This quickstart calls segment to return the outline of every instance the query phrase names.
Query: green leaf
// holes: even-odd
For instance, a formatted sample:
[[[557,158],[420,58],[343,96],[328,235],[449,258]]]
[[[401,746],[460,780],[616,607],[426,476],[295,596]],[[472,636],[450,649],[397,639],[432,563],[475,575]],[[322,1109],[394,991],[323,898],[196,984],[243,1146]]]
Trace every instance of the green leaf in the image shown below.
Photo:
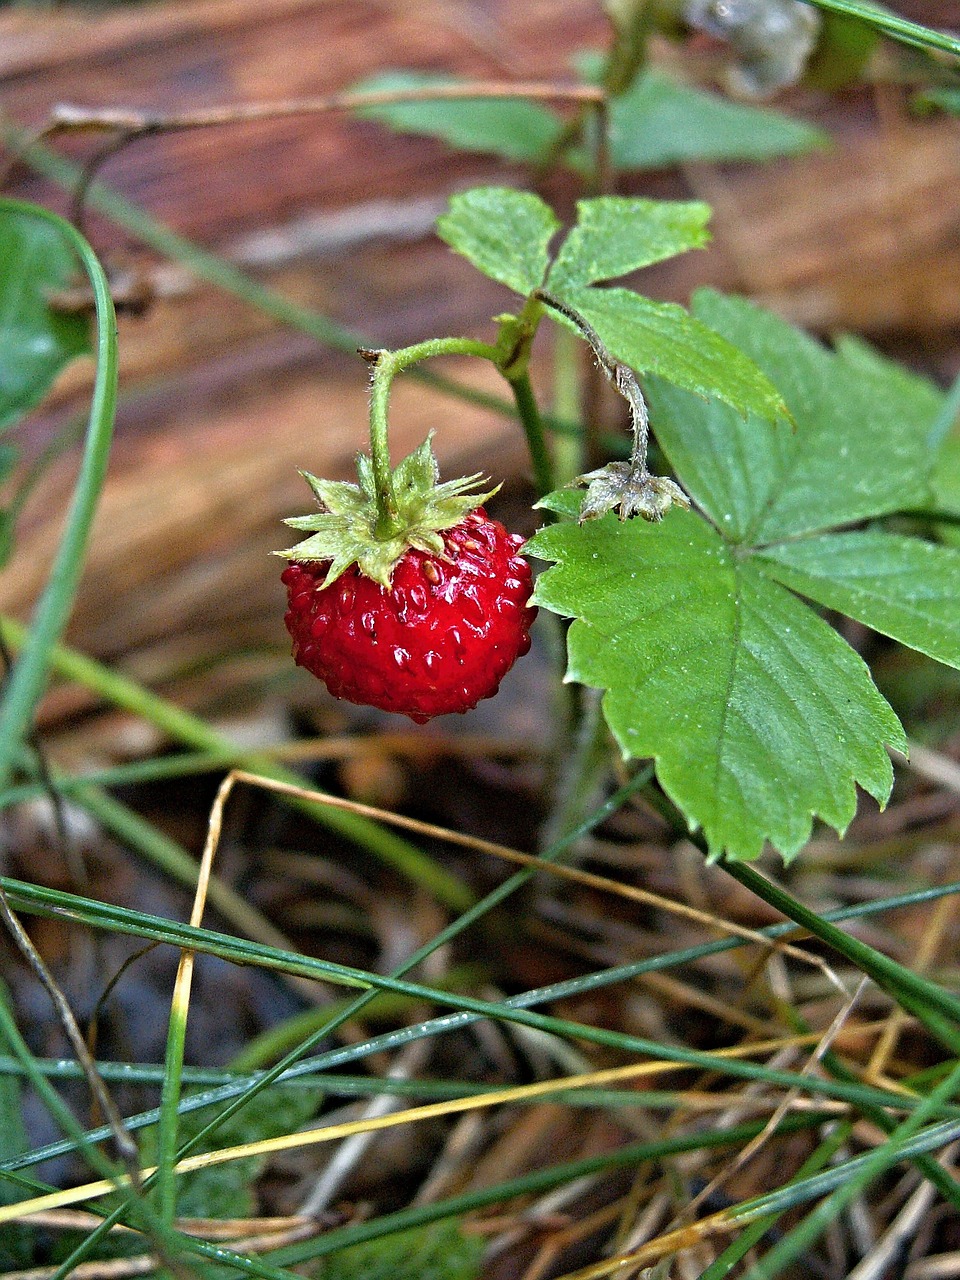
[[[916,95],[912,101],[913,108],[919,112],[930,112],[938,110],[953,116],[960,116],[960,88],[940,87],[925,90]]]
[[[953,435],[947,439],[938,452],[931,479],[933,492],[933,504],[936,510],[960,519],[960,436]]]
[[[930,492],[920,506],[924,510],[939,512],[952,519],[937,522],[933,528],[939,540],[949,546],[960,547],[960,490],[960,436],[951,433],[957,413],[959,385],[955,385],[947,394],[929,380],[888,360],[861,338],[843,334],[837,341],[836,348],[841,358],[864,376],[877,378],[877,397],[900,394],[904,419],[915,418],[927,426],[926,442],[930,450],[931,468],[929,475]]]
[[[209,1166],[181,1176],[178,1183],[177,1211],[180,1216],[222,1218],[252,1216],[256,1208],[254,1185],[266,1163],[266,1157],[256,1156]],[[196,1148],[198,1152],[264,1140],[295,1131],[314,1116],[322,1100],[322,1090],[291,1091],[267,1088],[255,1096]],[[190,1140],[205,1127],[214,1112],[209,1108],[203,1108],[180,1117],[178,1135],[180,1141]]]
[[[934,382],[889,359],[858,335],[842,334],[835,340],[835,350],[841,361],[862,378],[868,378],[876,389],[878,396],[893,398],[896,412],[907,418],[916,418],[926,423],[936,420],[945,402],[945,394]]]
[[[694,297],[694,314],[754,360],[777,384],[796,423],[795,429],[750,418],[744,421],[717,403],[705,403],[659,383],[649,387],[653,428],[685,488],[730,540],[767,543],[928,504],[931,461],[927,438],[936,404],[926,384],[914,385],[890,362],[868,364],[833,354],[805,334],[751,303],[703,290]]]
[[[83,317],[62,314],[50,308],[48,295],[71,284],[78,264],[73,248],[55,226],[11,205],[0,211],[0,430],[13,424],[44,397],[59,371],[75,357],[90,352],[89,325]]]
[[[903,18],[886,7],[860,0],[812,0],[817,8],[862,21],[872,29],[901,42],[922,49],[938,49],[960,58],[960,37],[948,31],[939,31]]]
[[[317,1280],[475,1280],[479,1276],[486,1246],[482,1236],[465,1236],[455,1221],[444,1221],[403,1231],[390,1236],[353,1245],[341,1250],[326,1260]]]
[[[772,381],[736,347],[676,304],[655,301],[621,288],[570,287],[558,293],[562,300],[570,304],[594,327],[612,356],[643,374],[653,374],[702,397],[717,397],[740,413],[755,413],[771,419],[788,412],[783,400]],[[570,324],[558,315],[559,322]]]
[[[862,660],[822,619],[730,546],[699,515],[672,511],[658,527],[639,521],[619,523],[611,517],[582,526],[566,521],[539,531],[526,550],[555,564],[538,579],[536,602],[575,620],[569,634],[569,678],[605,690],[604,715],[626,757],[654,757],[660,782],[693,827],[702,827],[712,856],[757,857],[767,839],[788,858],[808,840],[814,815],[843,832],[856,811],[856,782],[882,803],[892,786],[892,768],[883,743],[904,750],[905,738],[896,717],[876,689]]]
[[[384,122],[399,132],[436,137],[462,150],[496,154],[511,161],[535,164],[545,158],[562,133],[563,123],[557,115],[542,105],[523,99],[464,98],[455,100],[407,102],[360,108],[358,115]],[[457,84],[456,78],[409,71],[390,71],[365,80],[353,87],[353,92],[389,92]]]
[[[829,608],[837,610],[917,650],[954,667],[960,667],[960,551],[921,540],[877,531],[861,531],[831,534],[784,544],[764,551],[761,562],[769,574],[787,586]]]
[[[448,212],[440,217],[437,224],[438,234],[449,246],[469,259],[478,270],[525,296],[542,284],[549,262],[548,245],[560,225],[551,209],[536,195],[507,188],[488,187],[473,189],[451,198]]]
[[[830,93],[851,86],[860,80],[878,42],[878,34],[859,20],[826,11],[821,16],[820,33],[802,79],[804,87]]]
[[[774,157],[801,154],[830,144],[828,136],[819,129],[768,109],[730,102],[715,95],[680,84],[659,71],[649,70],[635,80],[628,92],[613,101],[610,112],[612,160],[616,168],[625,170],[663,168],[691,161],[766,160]]]
[[[706,225],[711,215],[710,205],[700,202],[674,202],[609,196],[577,201],[577,225],[566,237],[548,276],[548,288],[555,290],[616,278],[691,249],[703,247],[710,240]]]

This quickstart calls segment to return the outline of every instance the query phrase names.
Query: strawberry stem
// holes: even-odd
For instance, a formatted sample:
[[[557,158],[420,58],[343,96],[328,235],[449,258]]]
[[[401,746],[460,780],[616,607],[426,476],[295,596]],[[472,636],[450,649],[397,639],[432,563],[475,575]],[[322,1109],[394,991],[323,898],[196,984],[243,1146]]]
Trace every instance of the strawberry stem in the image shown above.
[[[629,404],[633,441],[629,463],[614,462],[578,477],[575,482],[589,487],[580,511],[580,523],[600,516],[615,509],[622,521],[638,514],[649,521],[659,521],[672,504],[689,509],[690,499],[676,482],[653,474],[648,470],[649,419],[646,405],[636,373],[612,356],[591,324],[575,308],[539,288],[531,296],[570,321],[589,344],[603,373]]]
[[[378,351],[368,356],[374,361],[371,382],[370,419],[370,440],[377,513],[374,534],[378,540],[387,541],[396,536],[400,529],[401,521],[397,511],[390,460],[387,411],[390,388],[395,375],[423,360],[444,355],[466,355],[487,359],[497,365],[499,358],[498,349],[490,344],[464,338],[442,338],[429,340],[395,351]]]
[[[627,366],[611,356],[593,326],[574,308],[543,290],[537,290],[534,295],[547,306],[562,315],[573,323],[590,346],[604,374],[629,404],[633,439],[631,455],[631,466],[640,474],[647,475],[647,457],[649,438],[649,419],[646,404],[635,373]]]
[[[538,493],[542,497],[555,488],[553,463],[548,448],[541,418],[528,374],[524,373],[518,377],[510,380],[518,412],[526,437]]]

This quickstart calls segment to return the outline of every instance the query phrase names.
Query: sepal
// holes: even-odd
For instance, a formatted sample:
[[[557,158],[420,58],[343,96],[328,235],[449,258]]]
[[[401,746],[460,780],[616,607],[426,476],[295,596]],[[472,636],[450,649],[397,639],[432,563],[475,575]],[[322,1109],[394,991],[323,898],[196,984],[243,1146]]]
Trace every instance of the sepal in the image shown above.
[[[323,510],[338,515],[347,516],[362,509],[367,500],[361,488],[349,482],[320,479],[301,469],[300,473],[309,485]]]
[[[499,485],[484,492],[477,491],[483,479],[480,473],[439,483],[439,470],[432,448],[432,432],[425,442],[399,463],[391,475],[392,529],[380,535],[373,464],[369,456],[358,453],[356,461],[359,483],[323,480],[301,470],[321,509],[317,513],[287,518],[286,525],[311,535],[291,548],[275,553],[292,561],[330,562],[322,586],[329,586],[354,563],[363,574],[388,589],[395,565],[411,547],[441,558],[446,558],[442,531],[453,527],[497,492]]]
[[[364,496],[371,502],[375,502],[376,492],[372,460],[369,455],[358,452],[356,456],[356,466],[361,490]]]
[[[574,483],[588,485],[579,513],[579,523],[599,517],[615,509],[621,522],[639,515],[649,522],[659,522],[670,507],[675,505],[685,509],[690,508],[690,500],[686,493],[672,480],[654,475],[630,462],[613,462],[602,468],[578,477]]]
[[[433,432],[431,432],[423,444],[402,460],[395,470],[393,478],[394,492],[400,504],[407,498],[415,500],[435,488],[439,479],[439,468],[432,449]]]

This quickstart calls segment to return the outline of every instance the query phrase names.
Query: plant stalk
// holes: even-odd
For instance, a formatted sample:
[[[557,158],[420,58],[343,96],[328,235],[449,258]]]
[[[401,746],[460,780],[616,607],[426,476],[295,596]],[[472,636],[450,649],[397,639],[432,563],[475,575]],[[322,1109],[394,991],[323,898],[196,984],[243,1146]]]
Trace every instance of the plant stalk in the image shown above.
[[[373,362],[370,403],[370,443],[376,498],[377,519],[374,532],[377,538],[387,541],[400,531],[390,458],[387,415],[390,388],[396,374],[424,360],[443,355],[466,355],[487,359],[497,364],[499,356],[497,349],[489,344],[465,338],[442,338],[429,340],[395,351],[360,352]]]
[[[543,425],[528,373],[524,373],[510,382],[525,435],[533,469],[535,485],[539,496],[544,496],[555,488],[553,464],[547,444]]]

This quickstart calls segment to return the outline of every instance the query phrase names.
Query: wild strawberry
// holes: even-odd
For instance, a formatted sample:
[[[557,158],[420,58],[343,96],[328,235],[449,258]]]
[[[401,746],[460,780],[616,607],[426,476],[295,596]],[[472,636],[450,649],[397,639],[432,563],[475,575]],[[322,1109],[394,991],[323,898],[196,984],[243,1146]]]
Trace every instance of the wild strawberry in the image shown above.
[[[283,554],[291,561],[281,576],[288,592],[287,625],[296,662],[324,681],[333,696],[407,715],[420,724],[439,714],[470,711],[481,699],[495,694],[504,675],[530,647],[529,629],[536,612],[528,603],[532,585],[529,564],[518,554],[523,539],[488,517],[480,503],[491,494],[475,494],[476,476],[439,485],[429,440],[392,473],[392,527],[376,535],[381,506],[376,503],[369,459],[358,458],[359,487],[305,476],[325,510],[286,522],[314,535]]]
[[[288,590],[289,608],[284,621],[293,639],[295,661],[324,681],[333,696],[403,714],[422,724],[435,715],[471,710],[481,699],[495,694],[506,671],[530,648],[529,627],[536,611],[526,605],[532,588],[530,566],[517,552],[524,539],[510,534],[480,508],[445,533],[443,557],[410,548],[395,566],[388,589],[351,566],[330,586],[322,585],[328,564],[291,563],[281,576]]]

